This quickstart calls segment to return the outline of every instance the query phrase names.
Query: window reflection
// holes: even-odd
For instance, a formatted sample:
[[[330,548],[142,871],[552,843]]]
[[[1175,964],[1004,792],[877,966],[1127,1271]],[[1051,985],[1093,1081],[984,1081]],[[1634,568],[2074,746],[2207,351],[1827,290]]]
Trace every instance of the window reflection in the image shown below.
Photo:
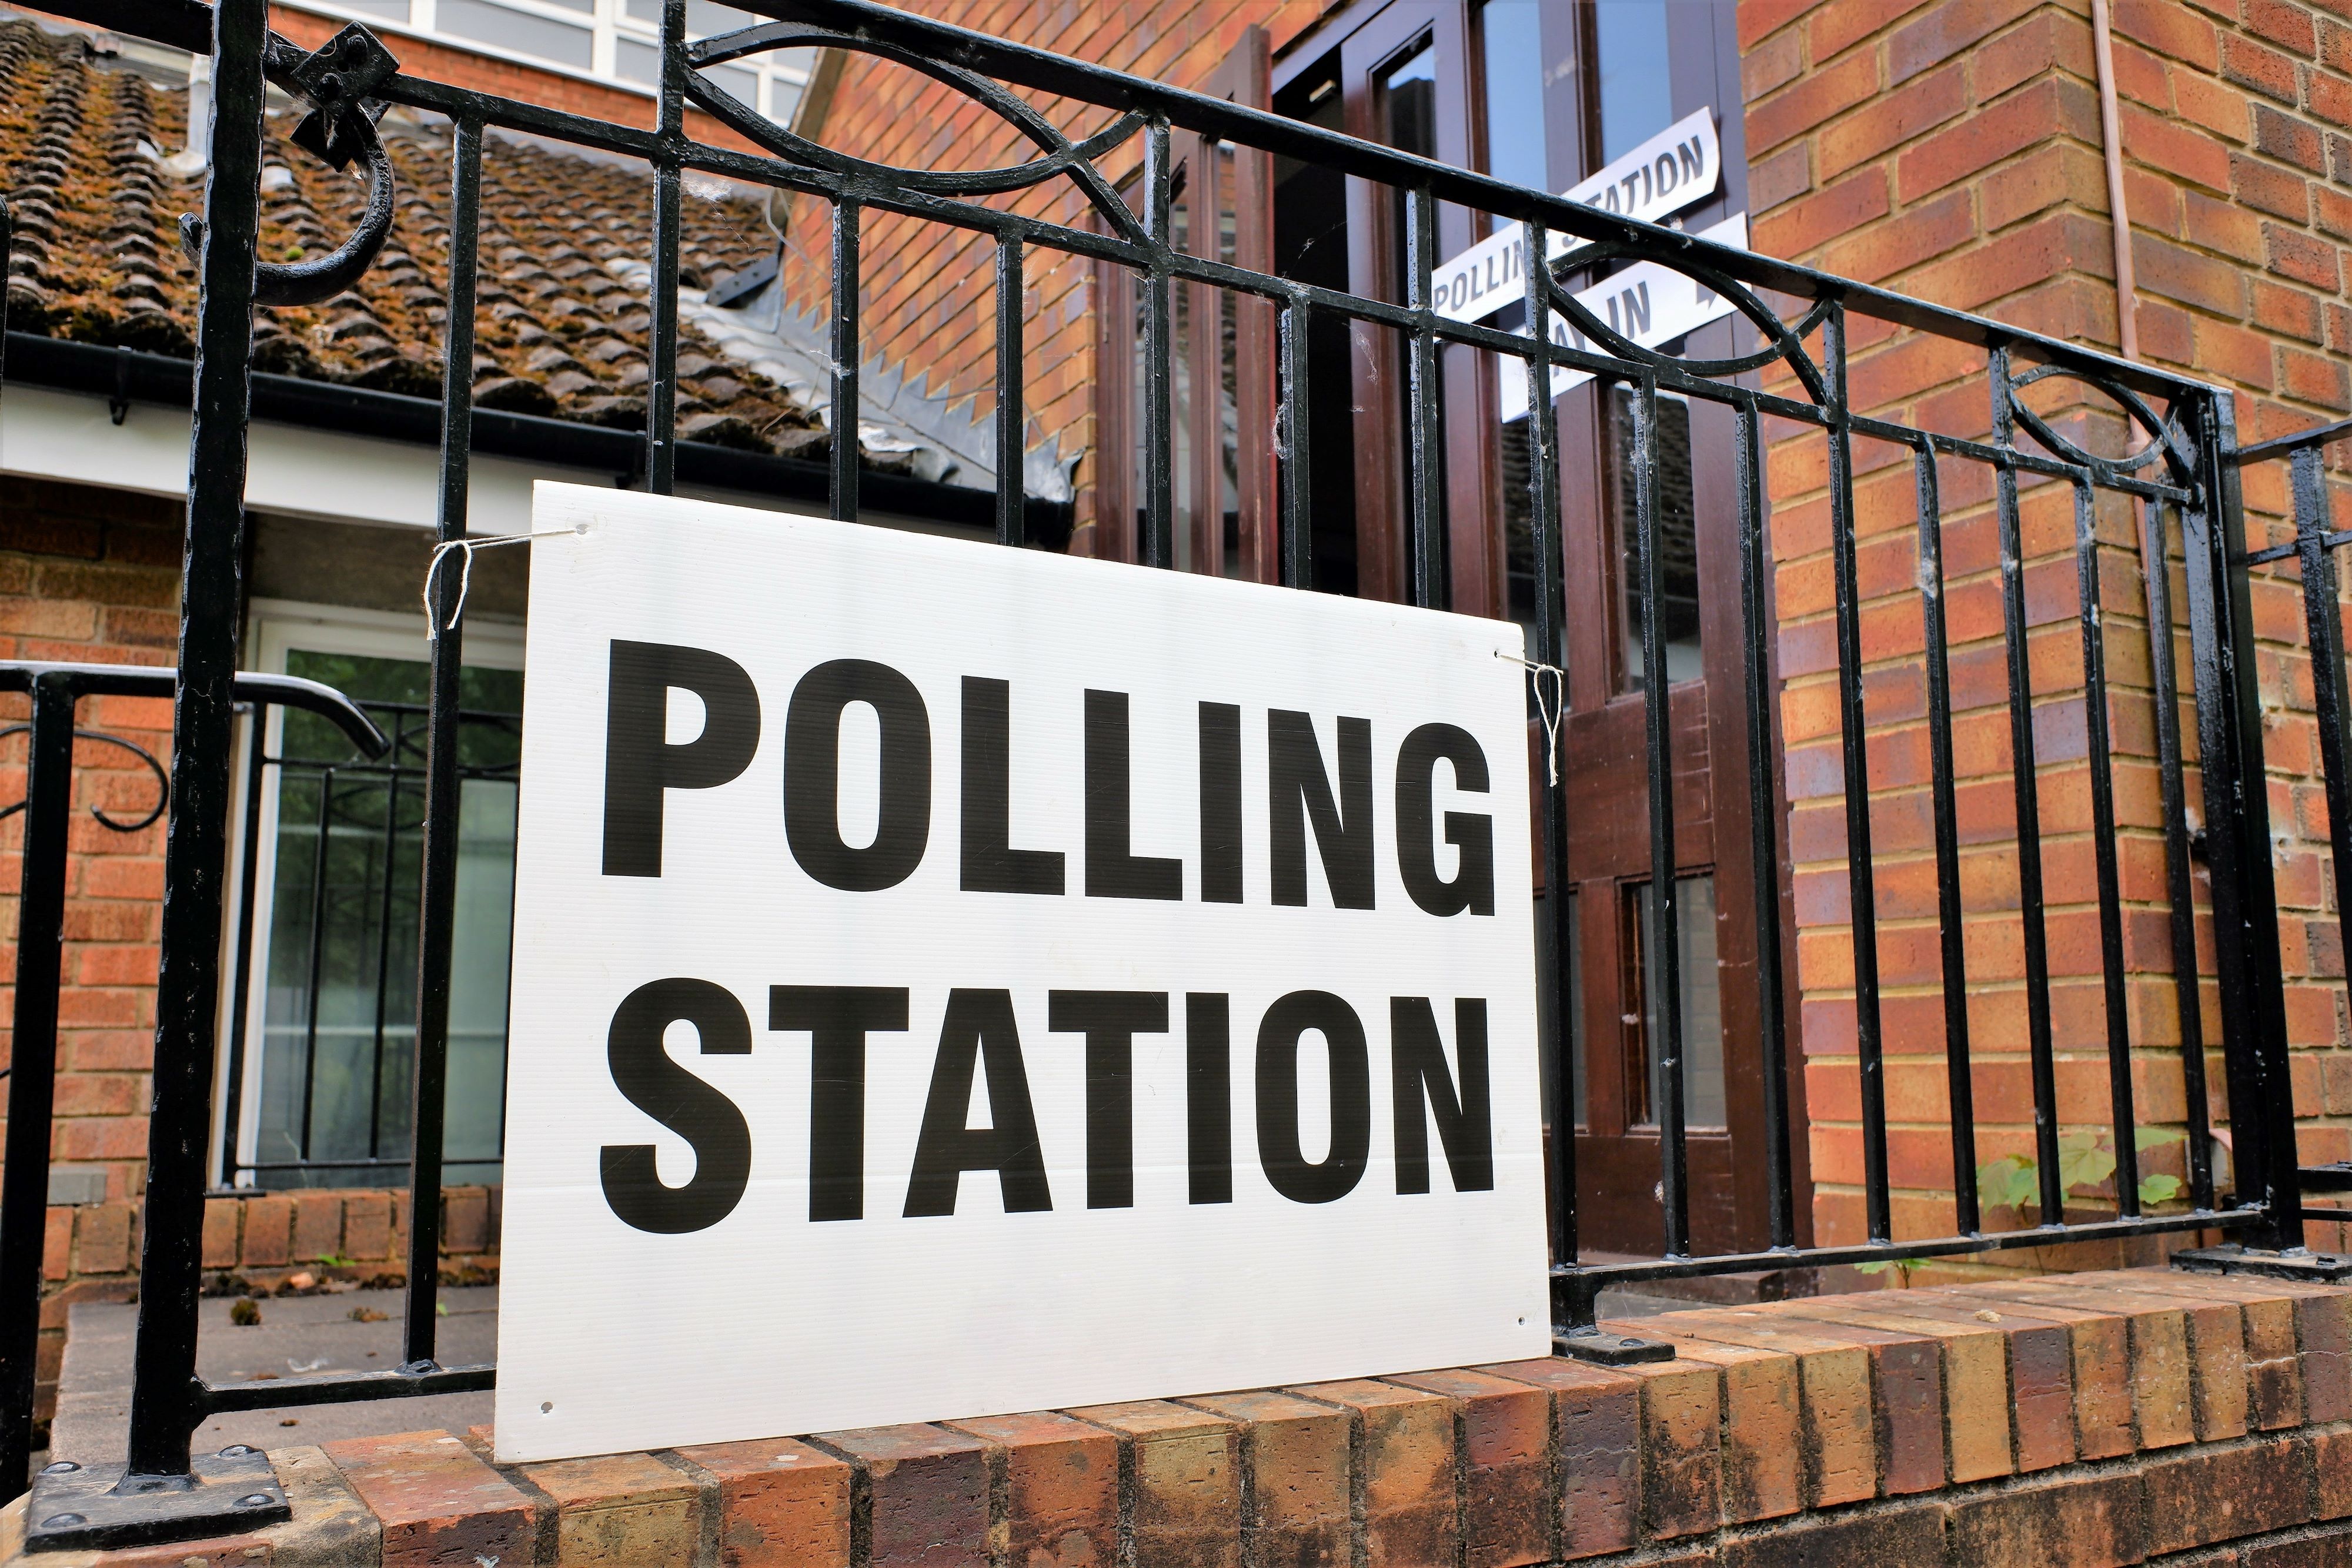
[[[1544,114],[1544,71],[1541,37],[1542,11],[1536,0],[1487,0],[1479,10],[1480,49],[1482,54],[1486,172],[1498,179],[1528,188],[1549,190]]]
[[[1675,921],[1684,1071],[1684,1120],[1686,1127],[1723,1127],[1727,1122],[1723,1060],[1723,1035],[1714,886],[1711,873],[1675,879]],[[1640,1115],[1629,1119],[1654,1125],[1664,1092],[1664,1051],[1652,1046],[1657,1039],[1656,983],[1647,939],[1652,919],[1652,885],[1645,882],[1631,886],[1626,951],[1633,955],[1628,976],[1629,988],[1642,998],[1642,1007],[1628,1021],[1637,1032],[1635,1082],[1644,1098]]]
[[[1596,0],[1592,6],[1597,80],[1599,156],[1591,162],[1596,169],[1669,126],[1675,119],[1669,57],[1669,0]]]
[[[1654,548],[1658,553],[1660,586],[1657,606],[1669,685],[1701,678],[1702,668],[1690,411],[1687,400],[1663,391],[1656,397],[1652,447]],[[1638,476],[1634,457],[1634,389],[1620,385],[1610,389],[1607,403],[1612,521],[1622,589],[1621,622],[1622,691],[1638,693],[1646,687],[1637,528]]]

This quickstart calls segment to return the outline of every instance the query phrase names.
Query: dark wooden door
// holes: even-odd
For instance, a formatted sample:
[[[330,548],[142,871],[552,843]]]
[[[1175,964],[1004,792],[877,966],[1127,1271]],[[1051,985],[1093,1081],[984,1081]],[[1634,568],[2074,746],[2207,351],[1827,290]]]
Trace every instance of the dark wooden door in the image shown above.
[[[1574,994],[1552,1003],[1577,1071],[1580,1231],[1588,1249],[1654,1255],[1664,1244],[1648,998],[1656,988],[1639,932],[1651,874],[1643,695],[1636,613],[1624,597],[1631,494],[1623,457],[1627,389],[1585,384],[1559,402],[1570,705],[1563,743],[1570,828],[1569,887],[1539,890],[1543,919],[1569,921],[1576,951]],[[1278,71],[1277,110],[1428,157],[1566,189],[1633,141],[1703,106],[1716,109],[1726,182],[1716,199],[1682,215],[1695,228],[1744,209],[1738,58],[1729,4],[1564,0],[1496,16],[1475,0],[1394,0],[1358,6],[1336,43]],[[1767,1244],[1762,1060],[1731,422],[1716,405],[1660,401],[1660,517],[1665,540],[1679,974],[1685,1032],[1690,1209],[1694,1243],[1707,1250]],[[1316,401],[1338,414],[1338,428],[1315,424],[1318,583],[1335,522],[1354,549],[1344,592],[1403,598],[1406,500],[1402,341],[1394,332],[1353,323],[1343,342],[1317,340]],[[1457,612],[1528,620],[1534,580],[1522,427],[1501,424],[1494,365],[1454,345],[1441,366],[1448,604]],[[1359,179],[1322,193],[1307,171],[1277,171],[1277,255],[1285,272],[1397,302],[1406,299],[1397,194]],[[1451,256],[1489,232],[1485,215],[1440,205],[1437,252]],[[1733,327],[1718,322],[1684,346],[1700,358],[1732,353]],[[1601,76],[1609,51],[1650,67],[1647,80]],[[1344,276],[1328,260],[1334,244],[1345,245]],[[1643,18],[1669,23],[1639,38]]]
[[[1633,387],[1588,382],[1559,400],[1568,690],[1561,779],[1568,794],[1570,885],[1549,913],[1571,928],[1577,977],[1565,1031],[1579,1075],[1577,1157],[1580,1241],[1590,1249],[1655,1255],[1664,1244],[1654,998],[1662,985],[1675,985],[1682,1004],[1689,1218],[1694,1247],[1702,1252],[1767,1245],[1761,1009],[1736,493],[1736,422],[1722,405],[1662,394],[1655,404],[1654,506],[1664,580],[1659,609],[1666,651],[1678,973],[1661,974],[1647,949],[1653,868],[1641,626],[1633,553]],[[1658,127],[1704,106],[1715,108],[1724,145],[1725,186],[1714,201],[1682,215],[1696,229],[1745,208],[1736,68],[1727,7],[1657,5],[1674,17],[1654,82]],[[1556,78],[1578,100],[1549,111],[1553,160],[1570,159],[1570,178],[1603,165],[1624,138],[1622,97],[1643,90],[1637,82],[1601,80],[1612,38],[1643,6],[1547,8],[1547,49],[1582,65]],[[1735,351],[1729,321],[1694,333],[1684,350],[1702,358]],[[1775,873],[1774,925],[1788,929]]]

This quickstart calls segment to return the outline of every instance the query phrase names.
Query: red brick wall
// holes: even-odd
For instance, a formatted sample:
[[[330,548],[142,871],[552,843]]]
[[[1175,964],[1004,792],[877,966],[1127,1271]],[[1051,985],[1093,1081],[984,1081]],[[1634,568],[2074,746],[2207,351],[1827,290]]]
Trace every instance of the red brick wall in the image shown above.
[[[1930,4],[1742,0],[1739,13],[1757,247],[2063,338],[2115,348],[2118,317],[2088,5],[1964,0]],[[2347,405],[2339,238],[2351,234],[2352,141],[2352,30],[2327,7],[2279,0],[2117,0],[2115,47],[2144,357],[2240,389],[2241,434],[2249,440],[2337,418]],[[1950,1226],[1950,1169],[1932,848],[1928,827],[1913,480],[1907,454],[1863,443],[1856,449],[1855,497],[1889,1061],[1886,1081],[1898,1237]],[[1817,1224],[1823,1240],[1860,1236],[1858,1102],[1822,443],[1781,430],[1771,455],[1788,747]],[[2032,1151],[2006,694],[1990,476],[1972,464],[1941,466],[1979,1161]],[[2091,1130],[2108,1121],[2070,495],[2029,486],[2021,505],[2063,1123]],[[2275,846],[2305,1158],[2344,1158],[2352,1092],[2333,902],[2319,858],[2325,842],[2296,580],[2291,565],[2261,570],[2255,583]],[[2177,1123],[2183,1107],[2155,781],[2149,648],[2134,518],[2109,506],[2097,521],[2136,1089],[2142,1120]],[[1979,436],[1991,428],[1982,353],[1899,333],[1856,330],[1855,401],[1927,428]],[[2095,451],[2121,449],[2114,406],[2075,389],[2053,389],[2044,406]],[[2284,469],[2248,470],[2249,545],[2283,537]],[[2210,1046],[2221,1022],[2210,984],[2202,1019]],[[2179,1145],[2154,1154],[2152,1170],[2179,1171]],[[2208,1070],[2217,1110],[2223,1103],[2218,1056]]]
[[[970,232],[869,211],[863,223],[863,351],[919,376],[984,419],[995,409],[993,241]],[[1315,20],[1322,0],[1114,0],[1087,5],[1063,0],[920,0],[903,8],[1180,87],[1200,89],[1252,24],[1266,28],[1276,49]],[[978,169],[1013,165],[1037,155],[1034,145],[990,110],[944,86],[869,56],[849,57],[819,140],[837,150],[911,170]],[[1076,552],[1087,554],[1092,520],[1093,389],[1097,333],[1089,262],[1055,252],[1034,251],[1027,261],[1024,319],[1026,446],[1058,435],[1061,455],[1089,454],[1078,469]],[[794,200],[784,277],[789,298],[801,308],[826,308],[831,279],[831,207],[805,196]],[[1089,227],[1090,207],[1072,182],[1055,179],[1011,200],[1013,209],[1076,227]],[[1110,123],[1109,112],[1033,94],[1032,102],[1074,141]],[[1103,160],[1104,174],[1116,182],[1140,164],[1139,136]]]
[[[143,1186],[164,824],[124,835],[107,829],[89,814],[94,806],[121,821],[137,821],[157,801],[154,778],[136,758],[110,746],[85,741],[77,747],[74,810],[69,851],[53,1159],[105,1165],[109,1199],[129,1199]],[[183,507],[161,499],[46,482],[0,479],[0,657],[169,664],[174,647]],[[78,725],[138,744],[169,767],[170,704],[163,700],[95,696],[79,706]],[[13,1002],[15,921],[23,817],[0,821],[0,913],[10,945],[0,956],[0,995]],[[0,801],[23,799],[25,740],[17,736],[0,746]],[[28,711],[26,697],[0,696],[0,723],[22,723]]]

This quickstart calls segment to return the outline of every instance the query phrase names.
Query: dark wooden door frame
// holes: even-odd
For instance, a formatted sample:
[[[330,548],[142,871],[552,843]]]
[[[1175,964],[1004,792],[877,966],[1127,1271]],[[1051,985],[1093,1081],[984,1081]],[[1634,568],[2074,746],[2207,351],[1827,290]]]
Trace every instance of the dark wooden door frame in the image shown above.
[[[1142,423],[1134,398],[1136,286],[1130,269],[1099,261],[1094,267],[1097,305],[1096,413],[1097,461],[1095,535],[1088,554],[1129,562],[1139,559],[1131,461]],[[1277,392],[1276,322],[1272,307],[1257,297],[1235,294],[1236,467],[1239,575],[1247,580],[1277,582],[1276,461],[1273,436]],[[1172,287],[1186,304],[1186,389],[1172,399],[1171,418],[1189,432],[1191,461],[1179,476],[1181,503],[1190,498],[1192,570],[1216,576],[1223,568],[1221,456],[1222,291],[1207,285],[1178,281]],[[1235,219],[1234,265],[1261,273],[1274,272],[1271,155],[1237,145],[1222,150],[1197,133],[1180,131],[1171,135],[1171,152],[1179,166],[1181,199],[1189,204],[1185,253],[1217,260],[1224,187],[1219,161],[1230,157]],[[1253,23],[1200,90],[1255,109],[1271,109],[1271,54],[1267,31]],[[1137,186],[1131,180],[1121,190],[1132,202]]]

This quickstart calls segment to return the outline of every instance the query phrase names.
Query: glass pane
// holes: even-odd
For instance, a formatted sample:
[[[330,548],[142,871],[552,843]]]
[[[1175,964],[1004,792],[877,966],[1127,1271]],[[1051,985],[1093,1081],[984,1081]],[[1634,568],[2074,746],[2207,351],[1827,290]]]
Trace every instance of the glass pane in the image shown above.
[[[1436,61],[1433,46],[1424,45],[1402,63],[1391,68],[1381,78],[1386,113],[1386,141],[1391,147],[1425,157],[1435,156],[1435,112]]]
[[[1433,45],[1424,45],[1380,78],[1385,141],[1394,149],[1428,158],[1436,156],[1436,57]],[[1408,298],[1409,255],[1407,248],[1407,192],[1392,188],[1393,277],[1398,280],[1393,295],[1399,303]]]
[[[585,27],[576,26],[548,17],[530,15],[483,0],[437,0],[436,14],[437,28],[455,37],[470,39],[585,70],[592,64],[593,36]]]
[[[324,719],[297,712],[283,716],[275,782],[279,800],[273,900],[262,964],[260,1097],[256,1160],[265,1166],[304,1166],[257,1173],[264,1186],[323,1185],[370,1179],[360,1162],[404,1160],[409,1149],[427,668],[421,661],[294,651],[288,673],[326,682],[358,700],[394,744],[383,759],[367,761]],[[501,1144],[507,988],[521,677],[519,672],[470,668],[461,671],[459,851],[445,1157],[451,1180],[495,1179]]]
[[[1515,184],[1540,190],[1550,188],[1547,175],[1540,8],[1537,0],[1488,0],[1480,9],[1486,173]]]
[[[1659,614],[1669,684],[1699,679],[1702,668],[1689,405],[1682,399],[1662,392],[1656,399],[1656,425],[1653,440],[1654,537],[1660,565]],[[1638,692],[1646,688],[1640,573],[1636,548],[1637,496],[1634,455],[1634,391],[1620,385],[1610,390],[1608,406],[1614,520],[1622,590],[1622,691]]]
[[[1676,878],[1677,990],[1682,1015],[1685,1126],[1716,1128],[1726,1125],[1720,983],[1716,932],[1717,915],[1711,873]],[[1651,883],[1633,886],[1631,946],[1643,1000],[1641,1014],[1642,1081],[1648,1097],[1642,1120],[1653,1124],[1663,1094],[1663,1051],[1649,1049],[1656,1032],[1655,982],[1647,940],[1652,916]]]
[[[687,16],[688,30],[690,36],[698,37],[731,31],[753,25],[762,19],[735,7],[716,4],[711,0],[688,0]],[[656,29],[661,26],[663,9],[662,0],[627,0],[626,15],[632,19]]]
[[[1630,150],[1674,122],[1674,99],[1669,65],[1669,0],[1596,0],[1594,9],[1601,148],[1595,169]]]
[[[1219,368],[1213,430],[1217,443],[1216,506],[1221,526],[1216,531],[1222,544],[1217,570],[1226,576],[1240,576],[1239,491],[1239,311],[1244,308],[1240,295],[1220,288],[1211,296],[1216,301]],[[1237,177],[1234,145],[1221,141],[1210,147],[1217,221],[1216,258],[1229,266],[1238,264]]]
[[[660,64],[658,46],[625,37],[615,37],[614,73],[620,79],[658,87]]]

